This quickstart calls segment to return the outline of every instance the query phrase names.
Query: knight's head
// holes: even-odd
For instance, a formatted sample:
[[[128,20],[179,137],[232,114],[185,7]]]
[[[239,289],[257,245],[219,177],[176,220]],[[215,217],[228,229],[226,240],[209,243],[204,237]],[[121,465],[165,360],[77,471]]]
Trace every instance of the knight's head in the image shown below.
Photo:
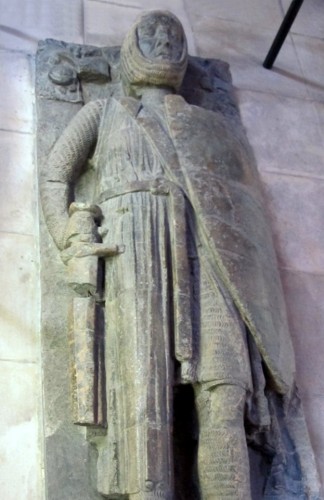
[[[134,87],[143,87],[147,86],[166,87],[171,89],[177,91],[181,85],[186,69],[188,56],[186,37],[182,26],[178,18],[168,11],[151,11],[140,16],[131,28],[126,36],[121,49],[121,75],[125,88]]]

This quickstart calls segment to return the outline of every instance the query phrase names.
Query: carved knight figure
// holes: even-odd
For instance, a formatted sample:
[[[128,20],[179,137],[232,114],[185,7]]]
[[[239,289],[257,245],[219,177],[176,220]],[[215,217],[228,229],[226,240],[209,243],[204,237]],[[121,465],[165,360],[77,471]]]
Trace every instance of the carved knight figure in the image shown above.
[[[127,34],[121,49],[120,68],[125,97],[93,100],[80,110],[52,149],[42,181],[42,205],[47,225],[65,260],[81,283],[84,278],[73,264],[87,258],[89,270],[98,257],[104,262],[104,357],[105,371],[104,396],[106,433],[98,440],[97,489],[106,498],[139,500],[185,498],[175,485],[174,475],[177,459],[174,449],[173,416],[174,392],[185,383],[191,385],[197,420],[198,447],[197,456],[198,496],[202,499],[251,499],[249,462],[245,435],[260,448],[271,449],[272,465],[265,498],[318,498],[307,475],[314,466],[303,418],[294,395],[294,361],[272,241],[265,215],[258,175],[247,142],[240,128],[233,132],[222,114],[191,105],[177,94],[187,67],[187,47],[185,34],[179,20],[170,12],[152,11],[141,16]],[[73,204],[73,191],[90,158],[94,174],[93,195],[86,205]],[[296,418],[289,428],[289,412]],[[300,480],[291,477],[298,468]],[[90,285],[85,285],[86,294],[91,294]],[[292,484],[297,484],[294,497]],[[271,442],[271,432],[277,437]]]

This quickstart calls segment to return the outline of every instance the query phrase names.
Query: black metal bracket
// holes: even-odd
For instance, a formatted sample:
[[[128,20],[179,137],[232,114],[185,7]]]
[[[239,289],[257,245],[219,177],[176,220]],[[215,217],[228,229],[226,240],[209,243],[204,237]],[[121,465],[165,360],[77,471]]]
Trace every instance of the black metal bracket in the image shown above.
[[[263,67],[267,69],[271,69],[276,58],[281,48],[292,25],[302,5],[304,0],[293,0],[285,16],[276,36],[268,53],[263,63]]]

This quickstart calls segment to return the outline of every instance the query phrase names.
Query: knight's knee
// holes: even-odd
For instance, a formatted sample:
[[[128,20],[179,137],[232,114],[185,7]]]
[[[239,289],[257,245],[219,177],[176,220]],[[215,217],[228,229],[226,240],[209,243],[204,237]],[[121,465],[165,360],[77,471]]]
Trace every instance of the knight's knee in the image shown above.
[[[209,419],[212,426],[222,426],[228,427],[232,426],[243,425],[244,408],[246,397],[246,392],[242,387],[231,385],[219,385],[209,390]]]

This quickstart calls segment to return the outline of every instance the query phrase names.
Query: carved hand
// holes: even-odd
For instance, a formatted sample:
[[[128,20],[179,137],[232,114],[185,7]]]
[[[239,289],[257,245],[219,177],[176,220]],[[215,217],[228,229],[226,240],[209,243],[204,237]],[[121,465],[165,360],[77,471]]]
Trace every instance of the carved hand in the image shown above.
[[[110,257],[124,252],[124,245],[106,245],[102,243],[97,243],[85,242],[81,241],[79,242],[75,242],[61,252],[62,261],[66,264],[73,258],[79,258],[91,256],[100,257]]]

